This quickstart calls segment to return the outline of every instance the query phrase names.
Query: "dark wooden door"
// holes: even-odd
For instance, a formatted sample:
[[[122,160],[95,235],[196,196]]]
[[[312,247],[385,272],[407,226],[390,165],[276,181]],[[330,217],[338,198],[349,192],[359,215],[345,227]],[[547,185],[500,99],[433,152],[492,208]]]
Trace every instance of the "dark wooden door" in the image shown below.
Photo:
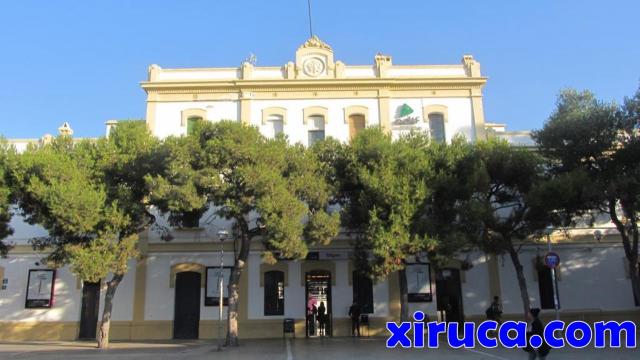
[[[95,339],[96,337],[97,326],[99,310],[100,292],[100,283],[83,282],[82,297],[81,314],[79,335],[78,339]]]
[[[455,322],[460,323],[464,322],[464,317],[462,296],[460,272],[458,269],[442,269],[437,272],[436,281],[436,289],[437,309],[443,317],[446,322]]]
[[[174,319],[173,332],[174,339],[198,339],[199,335],[200,305],[201,275],[196,272],[182,272],[176,274]]]

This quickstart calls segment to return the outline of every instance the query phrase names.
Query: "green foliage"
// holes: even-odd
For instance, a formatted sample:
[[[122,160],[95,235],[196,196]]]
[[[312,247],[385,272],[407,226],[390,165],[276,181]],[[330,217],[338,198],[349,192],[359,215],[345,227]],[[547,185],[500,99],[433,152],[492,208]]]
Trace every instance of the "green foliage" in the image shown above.
[[[170,212],[170,219],[174,225],[179,225],[184,213],[202,214],[214,203],[216,216],[234,221],[238,232],[249,237],[259,236],[270,252],[277,252],[285,258],[305,258],[308,243],[326,243],[337,234],[339,225],[338,214],[328,214],[325,209],[331,198],[331,188],[324,180],[316,154],[299,145],[288,145],[285,138],[265,139],[257,129],[234,122],[223,121],[215,124],[198,122],[189,136],[166,139],[162,149],[164,165],[162,173],[154,177],[147,177],[147,184],[151,190],[153,203],[163,212]],[[274,254],[265,254],[265,258],[274,259]]]
[[[90,150],[95,151],[97,175],[105,185],[107,196],[111,201],[116,201],[120,210],[128,217],[129,222],[120,229],[121,235],[126,236],[139,233],[155,221],[155,217],[147,211],[149,194],[146,185],[145,177],[159,173],[163,161],[158,155],[159,142],[148,130],[144,121],[121,121],[111,132],[109,137],[101,139]]]
[[[640,206],[640,139],[639,116],[640,90],[631,98],[627,98],[623,106],[598,101],[589,91],[577,92],[573,90],[566,90],[559,96],[557,109],[545,124],[544,128],[533,133],[540,150],[550,161],[550,170],[566,178],[575,178],[582,179],[580,192],[559,206],[570,214],[577,215],[594,210],[609,213],[609,202],[615,207],[620,205],[626,217],[634,217]]]
[[[572,195],[565,198],[561,202],[555,201],[555,208],[565,213],[566,217],[586,215],[607,214],[620,234],[626,258],[629,262],[632,287],[636,297],[640,299],[640,279],[637,275],[639,238],[638,217],[640,204],[640,88],[632,98],[626,98],[622,106],[597,100],[593,94],[587,91],[581,92],[567,90],[561,93],[558,99],[557,108],[541,130],[535,132],[534,137],[542,154],[549,158],[549,169],[559,177],[579,188],[570,190]],[[566,184],[563,189],[568,190]]]
[[[199,218],[208,210],[211,199],[210,195],[220,181],[217,172],[208,165],[208,157],[200,146],[197,139],[192,132],[190,136],[178,137],[168,137],[159,147],[157,158],[161,169],[157,175],[149,175],[145,177],[146,185],[151,191],[150,201],[163,213],[169,213],[169,221],[171,225],[182,227],[197,227]]]
[[[544,170],[542,160],[537,154],[526,149],[514,147],[503,141],[497,140],[476,143],[476,153],[477,161],[481,165],[477,192],[474,196],[470,206],[469,223],[481,227],[480,236],[475,238],[475,243],[487,253],[500,254],[511,251],[515,240],[523,241],[538,233],[552,222],[552,214],[544,207],[546,203],[544,189],[550,189],[545,184]]]
[[[0,257],[5,257],[10,247],[2,241],[4,239],[12,234],[13,230],[9,225],[12,216],[11,209],[11,205],[13,201],[13,195],[9,183],[9,179],[8,175],[11,161],[15,156],[14,152],[2,138],[0,138]]]
[[[18,204],[27,222],[43,226],[49,232],[47,237],[33,240],[36,247],[50,247],[51,253],[46,260],[52,265],[59,266],[69,263],[79,276],[86,276],[93,280],[104,277],[109,273],[123,275],[126,271],[126,260],[136,256],[135,247],[138,232],[152,221],[146,210],[144,175],[153,168],[157,141],[147,131],[144,122],[121,122],[112,132],[110,138],[93,141],[74,142],[68,137],[59,137],[50,144],[41,146],[32,146],[19,156],[10,177],[15,188]],[[117,252],[105,257],[107,250]]]
[[[360,269],[380,278],[405,267],[405,261],[420,253],[427,254],[432,262],[442,263],[464,248],[468,234],[458,216],[459,207],[463,206],[462,198],[471,196],[475,177],[467,168],[471,163],[467,160],[471,154],[471,146],[462,139],[457,139],[450,145],[431,142],[426,134],[414,133],[395,141],[379,129],[371,128],[365,130],[354,139],[351,146],[329,143],[316,150],[321,160],[327,164],[326,177],[339,185],[336,199],[344,208],[343,221],[345,226],[359,234],[356,244],[356,260]]]
[[[68,255],[68,261],[72,272],[80,278],[90,282],[98,282],[106,277],[109,273],[118,274],[125,274],[128,270],[128,261],[133,258],[137,257],[139,254],[136,248],[136,244],[138,240],[138,235],[130,235],[119,240],[100,236],[96,238],[88,244],[69,244],[65,246],[65,250]]]
[[[66,139],[60,138],[55,140],[53,144],[40,147],[31,147],[20,156],[18,164],[13,171],[13,182],[17,187],[19,203],[28,223],[41,225],[48,231],[52,241],[75,242],[89,240],[101,219],[106,200],[106,193],[103,185],[95,181],[89,175],[92,171],[89,163],[81,161],[80,150],[76,155],[74,146],[69,147]]]

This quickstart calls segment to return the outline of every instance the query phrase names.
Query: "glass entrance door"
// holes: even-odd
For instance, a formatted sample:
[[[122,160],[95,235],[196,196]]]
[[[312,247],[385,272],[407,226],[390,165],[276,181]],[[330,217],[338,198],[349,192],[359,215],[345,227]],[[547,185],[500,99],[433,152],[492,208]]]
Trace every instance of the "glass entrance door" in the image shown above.
[[[312,271],[305,274],[305,295],[306,331],[306,337],[331,336],[332,322],[331,295],[331,276],[330,272],[324,271]]]

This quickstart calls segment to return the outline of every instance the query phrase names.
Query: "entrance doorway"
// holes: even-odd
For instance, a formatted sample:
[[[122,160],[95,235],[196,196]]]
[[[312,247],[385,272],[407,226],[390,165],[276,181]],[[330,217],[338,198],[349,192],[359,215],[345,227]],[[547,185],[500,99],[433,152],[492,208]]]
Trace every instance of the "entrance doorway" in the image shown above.
[[[331,273],[328,271],[313,271],[305,273],[305,298],[306,328],[306,337],[327,336],[332,336],[332,330],[331,281]],[[324,315],[322,313],[324,308]]]
[[[199,335],[200,306],[201,274],[197,272],[181,272],[176,274],[175,289],[175,304],[174,311],[173,334],[173,339],[198,339]]]
[[[96,339],[100,297],[100,282],[83,282],[80,326],[78,338],[82,340],[89,340]]]
[[[442,320],[446,322],[451,322],[464,323],[464,318],[462,296],[460,273],[460,269],[446,268],[444,269],[439,269],[436,274],[436,290],[437,310]]]

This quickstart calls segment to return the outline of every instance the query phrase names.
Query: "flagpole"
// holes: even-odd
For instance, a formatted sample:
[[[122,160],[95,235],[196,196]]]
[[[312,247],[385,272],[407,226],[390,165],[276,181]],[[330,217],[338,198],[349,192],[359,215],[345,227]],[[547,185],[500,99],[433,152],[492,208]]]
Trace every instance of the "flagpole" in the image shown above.
[[[313,37],[312,23],[311,10],[311,0],[307,0],[308,4],[308,9],[309,27],[310,37]]]

